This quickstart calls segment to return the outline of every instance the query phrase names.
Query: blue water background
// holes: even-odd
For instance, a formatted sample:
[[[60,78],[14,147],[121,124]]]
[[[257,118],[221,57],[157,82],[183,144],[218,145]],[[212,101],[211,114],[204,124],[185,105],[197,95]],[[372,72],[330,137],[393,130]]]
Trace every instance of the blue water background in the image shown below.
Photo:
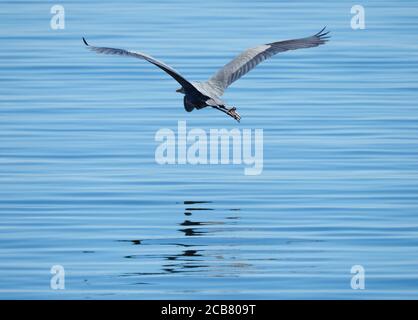
[[[326,299],[418,298],[418,1],[361,1],[366,10],[366,30],[353,30],[350,26],[352,1],[150,1],[0,1],[0,297],[15,299],[163,299],[237,298],[272,299],[305,298]],[[241,125],[214,109],[185,113],[176,82],[153,66],[139,60],[94,54],[86,50],[80,39],[84,35],[92,44],[144,51],[168,63],[192,80],[204,80],[244,49],[262,43],[307,36],[327,25],[333,39],[324,47],[283,53],[265,62],[227,90],[225,100],[242,114]],[[186,120],[189,128],[260,128],[264,130],[264,170],[260,176],[244,176],[244,165],[158,165],[155,161],[155,133],[162,128],[176,129],[178,120]],[[66,17],[65,30],[50,29],[50,7],[55,4],[64,5]],[[57,291],[50,289],[51,266],[58,264],[66,268],[65,290]],[[362,265],[366,272],[366,290],[353,290],[350,285],[352,265]]]

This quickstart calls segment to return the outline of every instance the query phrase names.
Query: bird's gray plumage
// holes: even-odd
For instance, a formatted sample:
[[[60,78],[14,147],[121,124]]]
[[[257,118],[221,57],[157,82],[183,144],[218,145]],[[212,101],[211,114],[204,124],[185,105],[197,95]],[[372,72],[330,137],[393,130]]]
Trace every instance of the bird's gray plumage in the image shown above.
[[[297,49],[315,47],[325,43],[328,38],[327,36],[329,32],[324,32],[325,28],[313,36],[299,39],[298,39],[275,42],[257,46],[246,50],[227,64],[209,79],[209,84],[213,86],[219,96],[222,95],[226,88],[258,65],[260,63],[278,53]]]
[[[315,47],[324,44],[329,38],[327,33],[324,27],[320,32],[310,37],[269,43],[252,48],[246,50],[231,61],[222,68],[207,81],[203,82],[191,82],[185,79],[182,75],[166,64],[150,56],[140,52],[114,48],[90,46],[83,37],[83,41],[88,48],[99,53],[127,56],[143,59],[153,64],[163,70],[173,78],[181,85],[181,89],[177,91],[185,94],[184,101],[185,109],[190,112],[195,108],[200,109],[209,106],[213,107],[225,113],[239,121],[240,117],[235,108],[226,108],[225,104],[220,98],[224,92],[232,83],[240,78],[254,68],[260,63],[278,53],[290,50]]]
[[[125,56],[129,56],[145,60],[153,64],[163,70],[176,80],[181,86],[187,90],[196,90],[196,88],[178,72],[171,67],[164,63],[146,54],[140,52],[134,51],[130,51],[122,49],[105,47],[97,47],[89,45],[83,37],[83,41],[88,48],[98,53]]]

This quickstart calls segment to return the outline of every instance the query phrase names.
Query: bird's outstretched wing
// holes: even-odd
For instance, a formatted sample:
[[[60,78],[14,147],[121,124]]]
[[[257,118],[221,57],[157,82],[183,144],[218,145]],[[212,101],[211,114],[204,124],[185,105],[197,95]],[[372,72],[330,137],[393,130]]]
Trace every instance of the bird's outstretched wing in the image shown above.
[[[209,79],[208,82],[216,91],[219,96],[223,94],[224,90],[232,83],[240,78],[254,68],[260,63],[278,53],[291,50],[314,47],[324,44],[329,39],[328,32],[325,32],[325,27],[319,32],[312,36],[304,38],[275,42],[248,49],[227,64]]]
[[[177,81],[186,91],[197,91],[197,89],[188,81],[176,71],[172,68],[166,64],[150,56],[140,52],[124,50],[124,49],[113,48],[103,47],[97,47],[89,45],[84,37],[83,39],[84,44],[90,49],[98,53],[109,54],[113,55],[128,56],[138,58],[145,60],[153,64],[164,71]]]

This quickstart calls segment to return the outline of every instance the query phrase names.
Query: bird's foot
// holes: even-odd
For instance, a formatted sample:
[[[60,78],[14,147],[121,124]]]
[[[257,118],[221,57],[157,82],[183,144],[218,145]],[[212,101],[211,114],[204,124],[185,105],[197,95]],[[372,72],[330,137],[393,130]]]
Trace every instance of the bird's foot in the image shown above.
[[[233,107],[229,109],[228,110],[227,114],[235,119],[236,121],[240,122],[241,118],[241,116],[236,112],[236,108],[234,107]]]

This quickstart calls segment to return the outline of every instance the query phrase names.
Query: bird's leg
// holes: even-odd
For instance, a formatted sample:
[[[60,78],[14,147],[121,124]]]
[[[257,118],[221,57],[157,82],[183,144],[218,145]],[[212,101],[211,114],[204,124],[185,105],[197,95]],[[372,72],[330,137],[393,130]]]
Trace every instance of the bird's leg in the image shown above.
[[[218,105],[220,106],[212,106],[215,108],[225,113],[236,120],[236,121],[240,122],[241,116],[236,112],[236,108],[234,107],[229,108],[229,109],[223,105]]]

